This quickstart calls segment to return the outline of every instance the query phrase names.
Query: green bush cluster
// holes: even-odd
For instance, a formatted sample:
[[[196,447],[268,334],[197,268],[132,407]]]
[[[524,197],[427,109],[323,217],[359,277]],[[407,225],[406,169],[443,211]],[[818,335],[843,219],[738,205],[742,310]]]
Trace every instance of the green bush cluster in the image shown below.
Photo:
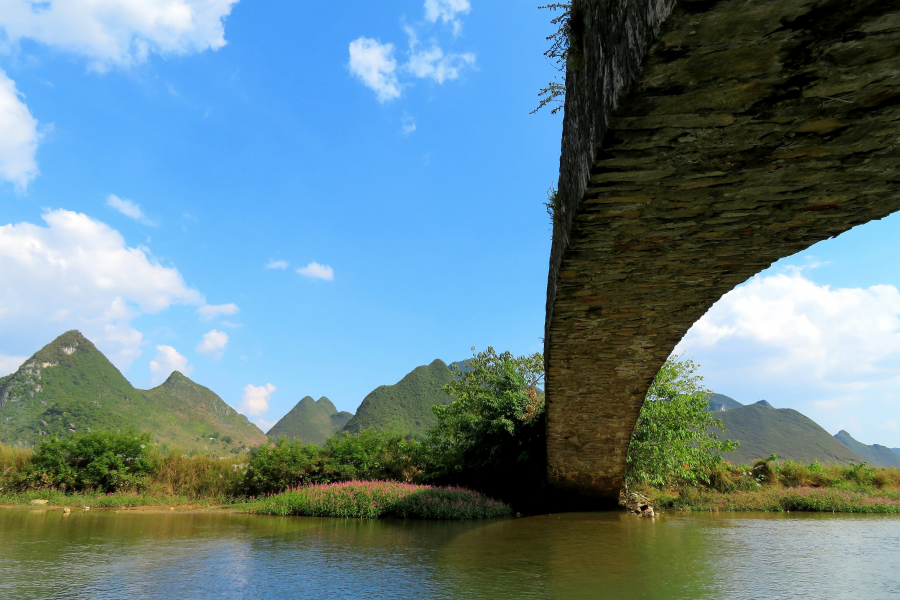
[[[250,451],[247,469],[243,481],[243,493],[255,496],[280,492],[303,485],[356,480],[380,480],[415,481],[424,469],[423,446],[415,440],[405,440],[402,435],[364,430],[357,434],[343,433],[328,438],[324,447],[280,438],[272,445],[262,445]]]
[[[97,490],[107,492],[140,487],[156,467],[150,449],[151,442],[149,433],[139,434],[135,432],[96,432],[67,438],[52,437],[40,444],[23,468],[10,478],[10,484],[14,489],[23,490],[41,488],[54,488],[66,491]]]

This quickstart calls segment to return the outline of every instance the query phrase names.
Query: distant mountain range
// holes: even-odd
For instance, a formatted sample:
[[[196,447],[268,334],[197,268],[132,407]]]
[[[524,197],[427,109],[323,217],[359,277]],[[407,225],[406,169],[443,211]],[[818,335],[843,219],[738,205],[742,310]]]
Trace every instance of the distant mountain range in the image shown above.
[[[379,386],[364,398],[353,418],[344,426],[344,431],[355,433],[367,428],[371,428],[405,434],[422,435],[438,422],[431,408],[437,404],[450,404],[451,397],[441,388],[453,379],[449,366],[438,358],[426,366],[419,366],[395,384]]]
[[[900,467],[900,450],[891,449],[878,445],[866,445],[854,439],[844,430],[832,436],[812,420],[793,409],[776,409],[764,399],[752,405],[744,405],[725,395],[713,394],[710,398],[710,410],[718,413],[714,416],[725,424],[725,434],[719,434],[720,439],[735,439],[742,442],[739,449],[724,456],[725,460],[735,464],[749,463],[774,453],[781,458],[807,463],[818,460],[823,464],[844,464],[865,462],[877,467]]]
[[[157,443],[189,450],[220,454],[265,442],[266,438],[262,431],[224,402],[219,396],[176,371],[161,385],[149,390],[135,389],[115,366],[81,333],[73,330],[63,334],[33,355],[15,372],[0,379],[0,442],[12,445],[33,446],[50,434],[84,433],[99,430],[122,430],[131,428],[152,432]]]
[[[266,434],[273,440],[283,436],[293,440],[299,440],[304,443],[322,445],[327,438],[341,430],[354,415],[345,411],[338,412],[334,405],[328,398],[323,396],[317,401],[307,395],[288,413],[273,426]]]
[[[841,430],[835,437],[850,449],[860,456],[869,464],[886,467],[895,467],[900,468],[900,454],[894,450],[877,444],[871,445],[866,445],[854,439],[848,432]]]
[[[441,388],[453,380],[451,366],[455,365],[465,372],[468,368],[468,361],[454,362],[449,366],[439,358],[429,364],[417,367],[395,384],[379,386],[365,397],[354,415],[350,413],[337,413],[351,417],[342,427],[334,429],[335,421],[324,419],[325,413],[311,404],[311,398],[305,398],[268,431],[268,436],[273,439],[283,435],[291,439],[298,439],[307,443],[323,443],[326,438],[339,430],[352,433],[371,428],[380,431],[388,431],[416,437],[424,436],[427,431],[438,422],[431,407],[438,404],[449,404],[452,398]],[[334,419],[333,407],[329,400],[326,412]]]
[[[96,347],[77,331],[68,331],[34,354],[15,372],[0,379],[0,443],[32,447],[48,435],[131,429],[150,430],[159,444],[221,455],[265,442],[267,436],[210,390],[174,371],[163,384],[149,390],[136,390]],[[282,436],[313,444],[321,444],[338,431],[357,432],[368,428],[421,437],[437,422],[431,407],[437,404],[449,404],[452,398],[441,388],[454,379],[450,367],[440,359],[416,368],[395,384],[379,386],[364,398],[355,415],[337,410],[329,399],[305,397],[267,432],[270,439]],[[900,449],[860,443],[843,430],[833,437],[813,421],[795,410],[774,408],[764,400],[748,406],[722,394],[712,394],[709,400],[710,408],[726,427],[723,437],[741,441],[741,448],[724,456],[730,463],[743,464],[772,454],[805,463],[818,460],[824,464],[846,464],[866,461],[869,465],[900,467]],[[465,370],[468,363],[453,363]]]

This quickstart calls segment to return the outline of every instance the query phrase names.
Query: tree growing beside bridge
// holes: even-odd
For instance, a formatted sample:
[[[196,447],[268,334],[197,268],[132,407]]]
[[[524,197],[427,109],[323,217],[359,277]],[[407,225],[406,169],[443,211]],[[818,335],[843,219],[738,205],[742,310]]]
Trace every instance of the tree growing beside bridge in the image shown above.
[[[630,484],[641,483],[660,487],[678,483],[708,482],[708,472],[722,462],[721,453],[735,450],[740,443],[729,440],[719,440],[714,428],[724,431],[724,426],[708,410],[711,391],[702,386],[702,377],[696,374],[699,367],[692,361],[672,356],[665,363],[655,377],[649,389],[632,436],[627,457],[628,467],[625,480]]]
[[[433,407],[439,423],[429,431],[428,444],[434,466],[434,475],[438,480],[470,486],[495,494],[516,496],[524,489],[531,489],[542,484],[545,461],[545,412],[543,392],[539,388],[544,377],[544,363],[541,353],[516,357],[509,352],[497,353],[491,346],[486,351],[475,353],[462,370],[454,365],[454,381],[442,388],[453,398],[449,406],[437,405]]]

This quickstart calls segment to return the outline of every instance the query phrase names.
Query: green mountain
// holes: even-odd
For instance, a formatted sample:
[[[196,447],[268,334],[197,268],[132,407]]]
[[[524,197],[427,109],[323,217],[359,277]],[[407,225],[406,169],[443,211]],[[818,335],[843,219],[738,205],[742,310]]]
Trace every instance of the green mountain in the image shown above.
[[[844,429],[834,436],[834,437],[854,452],[860,456],[870,465],[880,467],[893,467],[900,468],[900,453],[895,452],[891,449],[877,444],[871,445],[866,445],[856,440]]]
[[[308,444],[314,444],[323,445],[326,439],[342,429],[354,415],[345,411],[338,412],[333,404],[328,398],[323,396],[317,401],[313,400],[310,396],[306,396],[269,430],[267,434],[270,438],[274,439],[284,436],[291,440],[296,439]]]
[[[394,385],[379,386],[364,398],[355,415],[345,426],[343,430],[353,433],[369,428],[413,435],[422,435],[437,422],[431,407],[437,404],[449,404],[452,398],[440,388],[453,380],[451,371],[443,360],[437,359],[427,366],[419,366]]]
[[[33,446],[48,434],[84,433],[96,430],[121,430],[131,428],[153,432],[158,443],[202,452],[221,453],[265,442],[266,438],[260,430],[208,389],[175,372],[161,385],[147,391],[135,389],[112,363],[81,333],[73,330],[63,334],[32,356],[15,372],[0,379],[0,442],[12,445]]]
[[[709,411],[714,411],[721,412],[744,406],[732,398],[721,394],[714,393],[709,396]]]
[[[723,454],[724,459],[734,464],[746,464],[774,453],[782,459],[790,459],[807,464],[817,460],[824,464],[845,464],[864,461],[861,457],[836,439],[812,420],[793,409],[774,409],[765,400],[754,404],[731,409],[714,415],[726,426],[724,434],[714,429],[721,439],[727,438],[741,441],[741,446],[735,451]]]

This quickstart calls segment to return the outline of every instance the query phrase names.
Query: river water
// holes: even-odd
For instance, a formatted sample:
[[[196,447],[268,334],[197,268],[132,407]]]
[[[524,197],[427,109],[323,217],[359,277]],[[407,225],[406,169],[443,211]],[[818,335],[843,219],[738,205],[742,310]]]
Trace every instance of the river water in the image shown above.
[[[58,511],[0,509],[0,599],[217,599],[348,598],[525,599],[529,598],[642,599],[864,599],[900,598],[900,517],[802,514],[755,515],[737,514],[697,515],[667,514],[653,521],[618,513],[563,514],[478,522],[372,521],[235,515],[90,511],[65,517]]]

